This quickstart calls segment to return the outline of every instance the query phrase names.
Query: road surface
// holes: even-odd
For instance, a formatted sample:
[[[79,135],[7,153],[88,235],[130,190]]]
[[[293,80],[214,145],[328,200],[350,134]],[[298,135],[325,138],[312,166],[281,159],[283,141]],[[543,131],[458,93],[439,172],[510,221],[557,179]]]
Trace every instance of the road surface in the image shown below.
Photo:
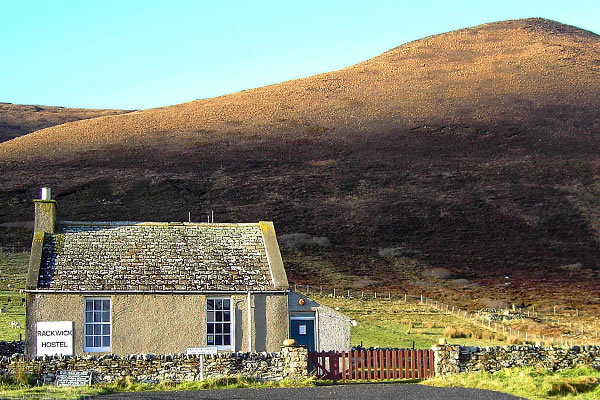
[[[322,386],[303,388],[222,389],[212,390],[122,393],[93,397],[98,400],[114,400],[118,399],[135,400],[156,400],[163,399],[186,400],[222,399],[248,399],[289,400],[332,399],[399,400],[421,400],[425,399],[430,400],[440,399],[447,400],[512,400],[520,398],[503,393],[476,389],[431,387],[417,384],[395,383],[373,383],[369,384],[357,384]]]

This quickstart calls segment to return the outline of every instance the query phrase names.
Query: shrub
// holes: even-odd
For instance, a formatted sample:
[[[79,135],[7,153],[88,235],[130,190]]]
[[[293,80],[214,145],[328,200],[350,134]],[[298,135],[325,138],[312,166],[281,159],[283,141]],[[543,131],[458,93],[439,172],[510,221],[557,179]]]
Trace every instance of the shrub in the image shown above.
[[[507,344],[512,345],[518,344],[520,343],[519,339],[515,336],[508,336],[506,340]]]
[[[481,338],[481,339],[485,339],[487,340],[492,339],[495,335],[495,333],[493,332],[484,330],[480,332]]]
[[[35,376],[27,371],[25,367],[25,363],[19,363],[16,368],[15,373],[15,378],[16,382],[22,385],[29,386],[35,385],[37,380]]]
[[[599,382],[597,378],[588,376],[582,376],[580,377],[564,378],[563,377],[564,381],[552,383],[552,389],[549,394],[552,395],[575,395],[587,392],[592,391],[598,386]]]
[[[473,334],[472,333],[472,332],[464,330],[460,328],[450,327],[445,327],[443,331],[444,336],[450,338],[466,338]]]

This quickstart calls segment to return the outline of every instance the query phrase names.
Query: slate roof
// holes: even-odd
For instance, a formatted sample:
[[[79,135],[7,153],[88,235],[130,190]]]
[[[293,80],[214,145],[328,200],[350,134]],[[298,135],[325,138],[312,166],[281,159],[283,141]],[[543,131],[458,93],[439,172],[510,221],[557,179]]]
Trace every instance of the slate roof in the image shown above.
[[[278,290],[289,288],[271,222],[235,224],[105,222],[57,222],[55,234],[44,233],[41,262],[36,288],[63,291],[98,291],[102,290],[127,291],[222,291],[229,290],[242,291]]]

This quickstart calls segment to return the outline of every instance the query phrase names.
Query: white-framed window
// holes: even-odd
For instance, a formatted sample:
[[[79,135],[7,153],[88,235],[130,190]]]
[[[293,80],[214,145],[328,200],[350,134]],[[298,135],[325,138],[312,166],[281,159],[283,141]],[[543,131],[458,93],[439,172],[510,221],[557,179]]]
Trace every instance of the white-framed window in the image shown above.
[[[111,351],[111,302],[109,297],[85,297],[84,316],[83,350],[86,352],[107,352]]]
[[[207,335],[206,339],[207,346],[213,346],[220,350],[232,350],[233,325],[232,310],[231,311],[232,302],[230,298],[221,298],[209,297],[207,300],[206,319],[207,323]]]

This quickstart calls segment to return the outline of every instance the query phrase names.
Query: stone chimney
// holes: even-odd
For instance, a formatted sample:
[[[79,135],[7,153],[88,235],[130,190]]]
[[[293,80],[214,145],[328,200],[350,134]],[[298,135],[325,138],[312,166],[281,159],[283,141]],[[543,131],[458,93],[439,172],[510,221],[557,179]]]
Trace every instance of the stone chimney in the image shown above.
[[[35,209],[35,213],[34,232],[40,232],[53,234],[55,233],[56,211],[56,201],[51,199],[51,189],[47,187],[43,187],[41,190],[41,194],[40,199],[34,199]]]

